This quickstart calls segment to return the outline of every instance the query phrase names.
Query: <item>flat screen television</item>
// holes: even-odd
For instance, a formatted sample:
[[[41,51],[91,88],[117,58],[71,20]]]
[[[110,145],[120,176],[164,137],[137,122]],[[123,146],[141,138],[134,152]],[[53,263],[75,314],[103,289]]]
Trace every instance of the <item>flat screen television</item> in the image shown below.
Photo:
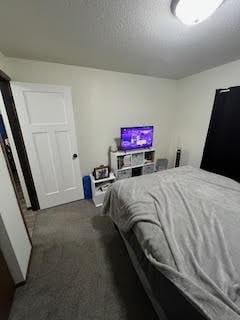
[[[121,150],[130,150],[135,149],[148,148],[152,147],[153,141],[153,133],[154,129],[153,126],[143,126],[139,127],[129,127],[121,128]]]

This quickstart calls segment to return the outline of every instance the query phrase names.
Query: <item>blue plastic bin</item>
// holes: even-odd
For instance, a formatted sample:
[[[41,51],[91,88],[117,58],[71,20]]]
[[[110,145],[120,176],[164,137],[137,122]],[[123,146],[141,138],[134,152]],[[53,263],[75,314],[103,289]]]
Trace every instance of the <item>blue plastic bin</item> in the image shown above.
[[[85,176],[81,179],[83,180],[84,196],[85,199],[92,199],[92,195],[91,184],[90,176]]]

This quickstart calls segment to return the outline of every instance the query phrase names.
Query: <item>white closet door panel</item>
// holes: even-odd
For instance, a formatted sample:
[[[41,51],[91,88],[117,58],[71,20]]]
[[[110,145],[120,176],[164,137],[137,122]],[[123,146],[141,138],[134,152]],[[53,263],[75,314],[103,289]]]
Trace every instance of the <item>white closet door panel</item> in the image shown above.
[[[36,155],[39,166],[40,174],[42,178],[43,183],[44,191],[45,194],[49,195],[53,193],[59,192],[59,189],[57,177],[55,166],[53,158],[53,153],[51,145],[50,136],[48,132],[35,132],[37,133],[33,133],[33,138]]]
[[[29,123],[33,125],[40,124],[59,124],[63,123],[67,124],[66,113],[65,108],[64,97],[61,93],[49,92],[24,92],[24,96],[26,104],[26,108],[28,115]],[[51,105],[51,108],[48,106]]]
[[[59,131],[55,133],[57,145],[58,156],[60,160],[59,162],[60,164],[60,169],[62,173],[63,177],[62,176],[63,184],[63,190],[69,190],[73,189],[76,184],[76,180],[74,172],[75,172],[74,166],[74,162],[72,161],[71,160],[73,153],[73,149],[71,144],[71,140],[68,132],[66,131]]]

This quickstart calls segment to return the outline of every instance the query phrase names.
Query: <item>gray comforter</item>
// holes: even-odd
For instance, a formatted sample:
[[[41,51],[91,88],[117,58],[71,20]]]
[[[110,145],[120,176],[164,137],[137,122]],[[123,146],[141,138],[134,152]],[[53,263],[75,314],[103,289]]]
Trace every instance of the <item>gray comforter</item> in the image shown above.
[[[118,181],[107,192],[104,203],[103,213],[109,215],[120,230],[127,232],[133,229],[146,256],[152,264],[178,287],[202,312],[207,318],[217,320],[231,320],[240,319],[240,184],[227,178],[187,166],[150,175]]]

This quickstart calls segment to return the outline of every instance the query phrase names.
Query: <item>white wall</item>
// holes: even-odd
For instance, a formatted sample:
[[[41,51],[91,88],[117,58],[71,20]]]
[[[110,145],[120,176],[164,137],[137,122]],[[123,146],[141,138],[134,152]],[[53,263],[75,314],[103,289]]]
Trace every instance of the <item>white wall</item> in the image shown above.
[[[173,140],[173,145],[182,145],[183,151],[182,164],[189,164],[198,167],[200,166],[202,155],[208,128],[215,95],[216,89],[240,85],[240,60],[203,72],[180,80],[178,81],[178,100],[176,105],[175,122],[175,132]]]
[[[59,64],[8,58],[10,77],[16,81],[68,85],[72,87],[73,101],[78,143],[80,153],[81,169],[83,174],[87,174],[96,166],[107,163],[108,159],[108,150],[116,137],[119,137],[121,126],[129,126],[151,124],[155,125],[155,145],[157,148],[157,156],[166,157],[171,158],[170,149],[170,145],[173,122],[174,109],[176,96],[176,81],[100,70]]]

